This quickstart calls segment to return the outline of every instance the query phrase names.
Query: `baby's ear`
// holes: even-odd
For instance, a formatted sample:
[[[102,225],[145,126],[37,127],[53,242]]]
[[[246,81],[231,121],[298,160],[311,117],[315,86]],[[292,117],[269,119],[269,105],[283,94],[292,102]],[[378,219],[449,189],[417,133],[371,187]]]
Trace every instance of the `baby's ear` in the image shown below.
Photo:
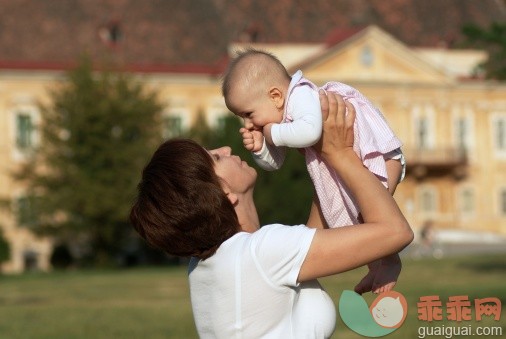
[[[269,89],[268,94],[270,98],[274,103],[276,107],[276,108],[281,109],[284,107],[284,100],[285,100],[283,92],[277,87],[272,87],[270,88]]]

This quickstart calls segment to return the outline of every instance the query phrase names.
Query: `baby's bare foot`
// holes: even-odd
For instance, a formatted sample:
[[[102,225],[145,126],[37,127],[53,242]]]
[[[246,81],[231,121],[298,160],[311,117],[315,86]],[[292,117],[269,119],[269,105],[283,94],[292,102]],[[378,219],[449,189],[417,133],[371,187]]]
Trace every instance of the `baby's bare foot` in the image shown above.
[[[371,291],[376,294],[386,292],[392,290],[396,284],[398,278],[401,271],[402,265],[399,257],[396,255],[381,259],[381,263],[376,272],[372,286]]]
[[[369,264],[368,265],[369,271],[355,287],[354,289],[356,293],[361,294],[371,291],[372,291],[374,280],[375,282],[375,277],[381,265],[381,260],[378,260],[374,262]]]

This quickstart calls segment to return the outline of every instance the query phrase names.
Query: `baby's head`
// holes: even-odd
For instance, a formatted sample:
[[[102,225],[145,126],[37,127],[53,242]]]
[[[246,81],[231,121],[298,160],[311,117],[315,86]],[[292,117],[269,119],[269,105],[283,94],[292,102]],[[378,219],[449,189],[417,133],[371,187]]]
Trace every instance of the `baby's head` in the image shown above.
[[[222,91],[226,104],[230,111],[244,119],[245,127],[249,129],[255,128],[260,129],[264,126],[270,123],[279,123],[282,119],[286,95],[291,78],[283,65],[276,57],[269,53],[252,49],[238,52],[236,57],[231,61],[223,77]]]

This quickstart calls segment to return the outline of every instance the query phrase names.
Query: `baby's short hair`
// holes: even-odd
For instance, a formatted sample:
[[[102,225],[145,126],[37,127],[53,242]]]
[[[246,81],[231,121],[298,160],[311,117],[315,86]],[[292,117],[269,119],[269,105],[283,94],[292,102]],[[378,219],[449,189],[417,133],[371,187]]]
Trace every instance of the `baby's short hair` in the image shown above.
[[[286,69],[279,59],[271,53],[251,48],[248,49],[236,51],[236,56],[232,58],[222,78],[222,93],[225,98],[229,95],[232,87],[237,80],[236,77],[240,75],[242,81],[256,81],[270,79],[274,79],[277,81],[290,80],[291,78]]]

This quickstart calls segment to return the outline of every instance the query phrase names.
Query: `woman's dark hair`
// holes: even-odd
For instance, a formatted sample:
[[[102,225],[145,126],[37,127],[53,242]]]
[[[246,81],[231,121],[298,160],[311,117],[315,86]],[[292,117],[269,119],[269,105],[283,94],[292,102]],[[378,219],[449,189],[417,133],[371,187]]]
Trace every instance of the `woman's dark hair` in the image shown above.
[[[202,147],[194,141],[185,139],[177,139],[167,141],[160,145],[143,171],[141,180],[138,186],[138,195],[130,213],[130,220],[138,233],[151,245],[173,255],[180,256],[192,256],[205,259],[214,254],[219,246],[226,240],[239,231],[239,223],[234,208],[222,189],[219,177],[215,174],[213,161],[209,153]]]

